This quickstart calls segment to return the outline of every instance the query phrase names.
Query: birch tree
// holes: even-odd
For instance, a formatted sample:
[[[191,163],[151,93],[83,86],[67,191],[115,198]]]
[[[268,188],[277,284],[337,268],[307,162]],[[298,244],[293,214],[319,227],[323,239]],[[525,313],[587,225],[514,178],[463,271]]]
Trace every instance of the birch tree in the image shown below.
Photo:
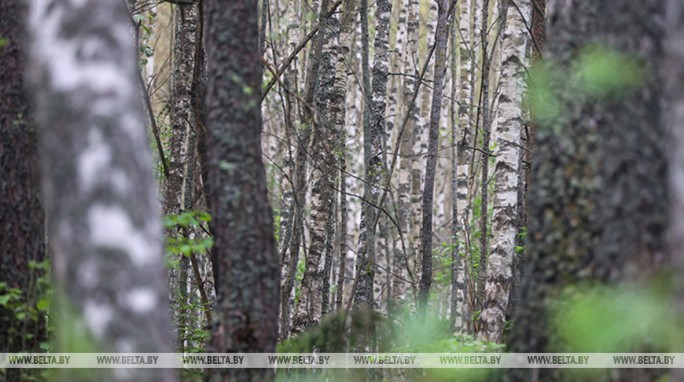
[[[328,1],[323,1],[320,9],[319,39],[323,39],[323,48],[320,65],[320,83],[315,93],[317,119],[314,123],[312,149],[318,157],[313,169],[312,180],[312,224],[310,232],[311,237],[309,249],[306,260],[306,266],[294,319],[292,331],[298,333],[314,325],[320,320],[323,302],[324,264],[321,260],[326,246],[326,239],[330,236],[327,227],[334,211],[333,192],[335,181],[335,170],[337,165],[336,140],[339,118],[332,113],[339,112],[339,103],[334,99],[337,76],[335,66],[338,59],[337,42],[339,38],[339,21],[335,16],[327,17]]]
[[[54,273],[58,291],[64,295],[59,305],[67,311],[60,322],[61,328],[76,322],[92,337],[96,351],[111,352],[171,352],[172,336],[161,257],[162,252],[161,221],[151,169],[151,159],[148,149],[138,80],[136,47],[125,2],[82,1],[78,2],[29,1],[30,59],[30,77],[33,86],[39,130],[44,196]],[[150,369],[115,369],[108,372],[110,380],[174,380],[174,372]],[[69,330],[58,331],[58,343],[65,344],[67,352],[74,345],[66,335]]]
[[[447,65],[447,51],[449,16],[450,7],[448,0],[439,0],[438,5],[438,19],[435,34],[435,59],[432,102],[429,125],[429,133],[425,175],[425,182],[423,191],[421,235],[421,256],[422,260],[421,275],[419,287],[419,301],[422,309],[426,309],[430,286],[432,282],[432,218],[436,164],[439,134],[439,124],[441,112],[444,78]]]
[[[416,107],[411,107],[409,103],[413,96],[417,85],[416,80],[419,74],[417,51],[418,39],[418,18],[419,4],[417,0],[410,0],[401,7],[399,23],[406,23],[406,44],[403,50],[403,61],[402,65],[405,76],[402,85],[402,96],[403,102],[400,115],[409,114],[399,133],[403,135],[399,143],[399,176],[397,189],[398,193],[397,214],[397,222],[404,238],[408,238],[413,229],[413,222],[418,212],[412,208],[412,187],[413,163],[418,162],[414,157],[413,144],[416,137],[416,126],[418,118]],[[411,259],[415,266],[416,252],[411,244],[406,246],[407,251],[402,258],[396,260],[395,272],[403,276],[407,276],[404,272],[410,265]],[[407,283],[397,277],[393,291],[396,298],[402,303],[406,298]],[[401,248],[402,244],[398,242],[397,247]],[[397,40],[397,46],[402,40]]]
[[[169,145],[168,168],[169,172],[165,187],[164,198],[164,214],[178,214],[188,206],[192,207],[192,173],[187,169],[193,169],[195,133],[197,125],[193,101],[193,78],[197,44],[196,38],[199,18],[199,10],[197,4],[176,4],[174,21],[175,29],[173,55],[172,93],[171,108],[171,127]],[[178,313],[178,350],[184,350],[184,334],[187,324],[186,316],[189,258],[181,254],[179,271],[177,275],[177,286],[179,290]],[[175,228],[167,230],[167,235],[175,238],[178,234]]]
[[[525,89],[525,76],[529,35],[528,29],[531,13],[531,2],[526,0],[518,0],[514,7],[509,1],[503,40],[501,66],[501,88],[497,119],[496,143],[497,151],[495,166],[495,182],[492,238],[487,270],[484,301],[484,309],[481,315],[482,328],[480,332],[486,341],[501,342],[506,319],[509,297],[513,280],[513,261],[515,256],[516,238],[519,231],[518,218],[519,167],[521,152],[521,133],[524,121],[523,100]]]
[[[385,124],[384,119],[386,90],[389,64],[389,21],[392,5],[390,0],[378,0],[376,11],[376,34],[374,44],[373,78],[371,87],[364,86],[366,94],[364,133],[364,164],[365,168],[364,185],[364,201],[362,209],[360,232],[360,245],[356,268],[357,285],[354,297],[354,303],[357,311],[372,310],[374,305],[373,291],[375,270],[375,236],[378,211],[376,205],[379,199],[381,175],[383,171],[382,154],[382,139]],[[364,16],[363,6],[360,10],[362,19]],[[362,38],[367,38],[367,30]],[[362,5],[366,1],[367,0],[361,0]]]

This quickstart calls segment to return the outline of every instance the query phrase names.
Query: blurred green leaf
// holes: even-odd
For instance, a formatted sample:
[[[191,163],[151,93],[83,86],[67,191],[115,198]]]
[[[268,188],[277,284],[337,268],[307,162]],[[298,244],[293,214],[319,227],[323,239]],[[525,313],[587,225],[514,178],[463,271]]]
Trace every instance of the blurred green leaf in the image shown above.
[[[623,285],[620,289],[604,287],[594,288],[581,287],[566,291],[554,310],[554,321],[563,341],[563,351],[572,352],[628,352],[640,344],[648,344],[660,347],[667,347],[668,339],[675,329],[674,313],[670,307],[667,298],[660,294],[647,290],[628,289]]]
[[[547,123],[552,121],[558,117],[562,111],[560,102],[558,96],[552,88],[552,83],[554,71],[552,65],[548,63],[541,63],[533,66],[530,70],[528,102],[531,113],[536,120],[542,123]]]
[[[646,71],[643,64],[635,57],[601,47],[593,46],[584,49],[580,54],[572,77],[580,91],[591,97],[604,97],[612,95],[620,96],[624,93],[641,85],[645,81]]]

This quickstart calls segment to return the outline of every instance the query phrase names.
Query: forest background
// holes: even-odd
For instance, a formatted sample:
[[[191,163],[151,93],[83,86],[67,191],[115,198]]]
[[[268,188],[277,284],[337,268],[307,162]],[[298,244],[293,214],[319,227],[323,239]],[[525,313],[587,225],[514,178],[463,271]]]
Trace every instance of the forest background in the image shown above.
[[[674,352],[681,351],[684,297],[684,157],[684,6],[676,0],[597,2],[526,0],[397,0],[127,1],[0,1],[0,249],[0,343],[2,352],[37,351],[281,352]],[[660,370],[407,370],[274,372],[260,369],[209,369],[204,372],[99,371],[110,380],[388,379],[393,380],[676,380],[683,375]],[[5,380],[92,379],[95,372],[5,369]]]

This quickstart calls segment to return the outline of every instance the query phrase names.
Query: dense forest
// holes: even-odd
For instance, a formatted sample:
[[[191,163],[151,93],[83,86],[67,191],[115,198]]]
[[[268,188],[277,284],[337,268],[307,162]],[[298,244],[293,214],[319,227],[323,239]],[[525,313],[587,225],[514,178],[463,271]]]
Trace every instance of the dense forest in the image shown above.
[[[573,1],[569,0],[0,0],[0,353],[309,353],[489,353],[684,353],[684,130],[684,2],[677,0]],[[199,369],[145,368],[14,368],[0,362],[0,380],[9,381],[325,381],[684,381],[684,357],[677,368],[642,367],[618,368],[312,368],[222,367]]]

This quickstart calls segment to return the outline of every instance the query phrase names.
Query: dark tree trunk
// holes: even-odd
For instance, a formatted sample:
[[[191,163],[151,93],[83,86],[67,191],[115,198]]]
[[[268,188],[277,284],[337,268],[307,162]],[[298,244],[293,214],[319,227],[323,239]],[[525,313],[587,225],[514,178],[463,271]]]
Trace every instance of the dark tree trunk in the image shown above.
[[[558,118],[538,122],[536,151],[529,196],[529,244],[518,302],[513,318],[514,326],[508,340],[511,352],[544,352],[563,347],[561,339],[550,328],[548,305],[563,287],[582,282],[643,281],[663,263],[664,233],[667,222],[666,162],[664,156],[664,134],[660,125],[660,87],[656,69],[660,63],[659,19],[662,15],[661,0],[598,2],[558,1],[549,13],[548,54],[557,73],[549,87],[558,94],[562,109]],[[619,95],[590,99],[568,81],[571,65],[576,63],[579,51],[592,44],[633,56],[646,64],[644,82],[630,92]],[[539,380],[550,381],[558,378],[558,370],[540,369]],[[530,370],[516,370],[512,380],[529,381]],[[630,377],[621,371],[621,380],[643,380]]]
[[[447,64],[447,50],[449,18],[449,0],[439,0],[439,13],[435,36],[435,59],[433,89],[429,127],[428,146],[425,181],[423,192],[421,236],[421,251],[422,265],[419,289],[419,303],[422,310],[426,310],[430,288],[432,281],[432,220],[435,177],[439,136],[439,122],[440,118],[443,92],[443,85]]]
[[[216,0],[206,2],[206,39],[208,85],[207,118],[209,161],[209,195],[215,244],[213,251],[216,261],[218,293],[217,314],[209,350],[213,352],[233,353],[242,352],[274,352],[277,338],[279,298],[279,262],[275,246],[272,215],[268,201],[264,166],[262,162],[260,101],[261,95],[262,68],[258,37],[258,2],[254,0],[224,2]],[[207,380],[265,381],[274,375],[271,369],[208,369]]]
[[[35,306],[37,300],[36,279],[42,276],[28,266],[31,261],[41,262],[45,259],[44,216],[39,198],[38,165],[36,146],[36,132],[28,102],[24,83],[25,59],[21,49],[24,41],[23,4],[18,0],[1,0],[0,5],[0,250],[0,283],[5,284],[0,290],[0,295],[6,294],[8,289],[15,288],[22,292],[22,305]],[[40,352],[39,343],[45,340],[45,323],[43,318],[28,316],[22,320],[17,319],[15,312],[0,306],[0,352]],[[6,379],[10,381],[21,380],[25,369],[7,369]]]

